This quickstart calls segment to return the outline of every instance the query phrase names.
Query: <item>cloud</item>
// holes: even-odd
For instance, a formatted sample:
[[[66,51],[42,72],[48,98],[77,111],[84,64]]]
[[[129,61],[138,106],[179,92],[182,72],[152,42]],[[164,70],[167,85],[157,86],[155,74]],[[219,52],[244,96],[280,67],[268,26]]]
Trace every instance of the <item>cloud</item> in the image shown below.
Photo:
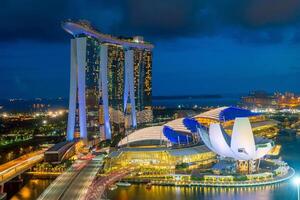
[[[224,1],[212,0],[211,3],[211,8],[216,10],[219,14],[224,23],[241,26],[248,29],[253,28],[263,28],[273,26],[283,26],[299,21],[300,13],[300,0],[284,0],[286,1],[278,0],[254,0],[244,1],[232,0]]]
[[[64,18],[66,9],[68,8],[68,1],[61,1],[57,0],[49,1],[23,0],[5,0],[1,1],[0,12],[0,26],[1,24],[0,40],[4,41],[13,40],[23,39],[44,40],[48,41],[57,40],[62,37],[60,27],[60,21]]]
[[[119,30],[126,30],[140,34],[147,34],[151,36],[158,37],[171,37],[184,36],[196,33],[205,24],[198,20],[198,14],[200,10],[204,3],[199,3],[202,1],[190,1],[188,2],[184,0],[163,0],[165,1],[157,0],[148,1],[144,0],[129,0],[123,4],[123,15],[121,21],[116,25],[120,27]]]
[[[199,37],[204,36],[225,35],[241,42],[274,43],[282,41],[284,38],[282,34],[278,29],[283,29],[287,27],[299,27],[300,17],[300,0],[251,0],[247,1],[233,0],[222,1],[218,0],[151,0],[112,0],[108,1],[104,0],[88,0],[84,1],[78,0],[46,0],[42,1],[32,0],[2,0],[0,8],[0,24],[2,28],[0,34],[0,40],[4,41],[24,39],[50,41],[65,41],[68,37],[60,27],[61,20],[70,19],[85,19],[89,20],[104,32],[115,34],[135,35],[139,34],[151,39],[162,39],[188,37],[195,36]],[[230,35],[228,31],[232,31]]]

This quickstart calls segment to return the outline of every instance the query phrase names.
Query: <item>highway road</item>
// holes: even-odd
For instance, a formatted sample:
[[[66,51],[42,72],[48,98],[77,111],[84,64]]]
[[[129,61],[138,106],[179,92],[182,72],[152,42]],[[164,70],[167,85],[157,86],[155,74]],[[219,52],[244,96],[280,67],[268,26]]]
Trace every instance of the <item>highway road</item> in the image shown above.
[[[63,196],[62,195],[62,199],[84,199],[87,194],[89,187],[95,178],[100,167],[101,167],[101,163],[98,161],[92,160],[79,174],[65,192]]]
[[[37,200],[49,200],[70,199],[84,199],[90,184],[91,184],[97,173],[103,161],[97,159],[95,160],[88,159],[86,160],[77,160],[67,171],[62,174],[56,179],[50,185],[40,196]]]

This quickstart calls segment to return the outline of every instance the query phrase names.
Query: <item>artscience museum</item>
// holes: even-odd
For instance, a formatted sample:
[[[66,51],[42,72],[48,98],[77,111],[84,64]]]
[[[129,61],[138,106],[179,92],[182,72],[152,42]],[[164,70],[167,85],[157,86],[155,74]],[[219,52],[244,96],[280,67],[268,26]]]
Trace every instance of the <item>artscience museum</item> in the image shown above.
[[[239,172],[252,173],[258,169],[259,165],[259,160],[267,154],[274,146],[274,142],[271,140],[259,137],[254,137],[250,122],[248,118],[244,117],[245,118],[235,118],[234,124],[231,136],[225,132],[224,128],[218,123],[214,124],[211,124],[208,130],[205,127],[201,126],[198,127],[198,131],[202,140],[208,148],[220,156],[220,157],[233,159],[237,161],[237,169]]]

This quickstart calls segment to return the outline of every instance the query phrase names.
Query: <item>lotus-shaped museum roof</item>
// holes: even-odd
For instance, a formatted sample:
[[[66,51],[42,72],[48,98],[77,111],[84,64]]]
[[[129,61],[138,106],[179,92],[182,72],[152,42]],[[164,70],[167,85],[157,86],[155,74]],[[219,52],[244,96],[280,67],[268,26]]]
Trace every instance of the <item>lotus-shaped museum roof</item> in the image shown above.
[[[234,124],[232,134],[231,136],[228,135],[220,124],[211,124],[208,131],[205,128],[201,127],[198,128],[199,133],[202,140],[206,145],[206,146],[219,155],[223,157],[228,157],[233,158],[237,160],[252,160],[261,158],[267,154],[274,146],[273,141],[266,139],[262,138],[254,137],[249,119],[241,117],[243,118],[236,118]]]

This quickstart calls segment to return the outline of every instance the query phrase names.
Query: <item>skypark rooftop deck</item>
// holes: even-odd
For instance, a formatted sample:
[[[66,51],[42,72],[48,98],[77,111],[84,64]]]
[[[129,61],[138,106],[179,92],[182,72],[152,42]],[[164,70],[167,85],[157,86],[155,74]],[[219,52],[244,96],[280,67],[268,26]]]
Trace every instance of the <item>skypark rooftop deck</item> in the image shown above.
[[[155,46],[147,42],[143,41],[140,37],[126,38],[120,38],[112,36],[108,34],[105,34],[101,33],[94,28],[87,22],[82,21],[76,22],[70,21],[66,21],[62,23],[62,28],[67,32],[74,36],[80,35],[82,34],[90,36],[96,38],[100,41],[104,43],[109,43],[119,45],[121,45],[127,48],[152,49]]]

